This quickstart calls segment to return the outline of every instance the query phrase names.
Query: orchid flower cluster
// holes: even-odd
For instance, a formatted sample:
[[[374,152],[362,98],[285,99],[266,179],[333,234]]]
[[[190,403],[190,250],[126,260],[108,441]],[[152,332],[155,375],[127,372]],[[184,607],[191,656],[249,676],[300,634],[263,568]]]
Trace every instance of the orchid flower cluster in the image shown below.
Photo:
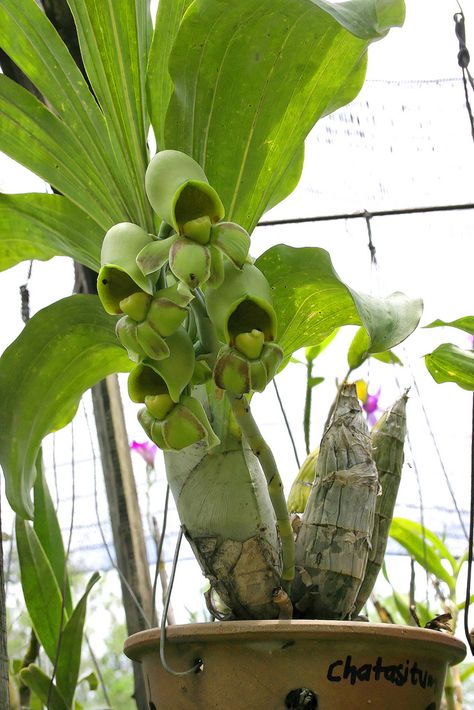
[[[153,209],[162,220],[158,235],[149,234],[140,226],[126,222],[113,226],[105,235],[101,255],[101,268],[98,278],[98,294],[107,313],[121,316],[116,327],[117,336],[135,365],[129,376],[128,389],[131,400],[145,405],[138,415],[145,432],[160,449],[176,451],[203,440],[209,449],[219,443],[202,402],[192,394],[192,387],[210,382],[236,396],[263,390],[274,376],[283,357],[282,350],[275,342],[277,324],[268,281],[249,256],[250,236],[240,225],[224,221],[224,207],[215,190],[210,186],[203,170],[192,158],[179,151],[165,150],[155,156],[147,169],[145,183],[148,198]]]

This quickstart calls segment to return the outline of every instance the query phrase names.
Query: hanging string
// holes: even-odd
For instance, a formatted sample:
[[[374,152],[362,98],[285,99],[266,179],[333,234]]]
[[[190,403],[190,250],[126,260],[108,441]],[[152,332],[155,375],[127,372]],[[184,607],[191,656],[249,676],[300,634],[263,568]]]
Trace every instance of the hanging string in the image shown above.
[[[195,659],[193,666],[185,671],[174,671],[168,664],[165,655],[166,633],[168,609],[170,604],[172,588],[173,588],[179,553],[183,535],[183,528],[181,527],[178,536],[173,560],[169,583],[164,605],[160,628],[160,658],[163,668],[169,673],[174,676],[183,676],[202,671],[203,663],[200,658]]]
[[[459,43],[459,49],[457,57],[460,68],[461,66],[467,113],[468,111],[472,137],[474,141],[474,118],[472,109],[469,98],[468,87],[468,82],[474,92],[474,80],[469,70],[470,55],[466,45],[465,18],[461,7],[458,2],[460,8],[460,12],[455,14],[453,18],[455,23],[455,33]]]
[[[473,515],[474,507],[474,396],[473,399],[472,421],[471,444],[471,470],[470,493],[470,510],[469,533],[469,541],[467,565],[467,574],[465,602],[464,621],[464,625],[465,635],[472,653],[474,654],[474,645],[469,622],[469,616],[471,589],[472,568],[473,560],[474,528],[474,519]]]
[[[299,470],[301,467],[294,438],[291,430],[281,398],[279,392],[275,379],[273,379],[273,384],[278,401],[284,420],[285,424],[292,446],[296,462]]]

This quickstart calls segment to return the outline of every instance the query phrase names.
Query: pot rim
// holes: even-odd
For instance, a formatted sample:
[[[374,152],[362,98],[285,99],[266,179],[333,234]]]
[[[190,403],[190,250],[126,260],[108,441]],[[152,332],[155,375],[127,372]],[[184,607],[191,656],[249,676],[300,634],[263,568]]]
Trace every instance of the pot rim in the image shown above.
[[[168,626],[166,630],[166,643],[192,642],[239,641],[252,641],[269,640],[269,636],[274,640],[285,639],[294,634],[307,640],[316,639],[320,640],[327,639],[349,641],[355,637],[391,640],[402,640],[416,645],[420,651],[424,647],[443,656],[450,655],[450,665],[454,665],[462,661],[466,655],[466,646],[462,641],[446,633],[428,629],[403,625],[329,620],[286,620],[282,621],[267,620],[207,622]],[[160,628],[154,628],[132,634],[124,643],[124,653],[133,660],[139,660],[146,652],[159,647]]]

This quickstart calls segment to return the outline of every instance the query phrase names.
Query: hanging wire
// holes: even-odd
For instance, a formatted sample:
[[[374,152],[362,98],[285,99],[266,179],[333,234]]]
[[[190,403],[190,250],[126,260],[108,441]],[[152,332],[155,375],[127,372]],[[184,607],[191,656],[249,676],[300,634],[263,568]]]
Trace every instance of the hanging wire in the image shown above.
[[[278,401],[284,420],[285,424],[292,446],[296,462],[299,470],[301,467],[294,438],[288,420],[279,392],[275,379],[273,379],[273,384]]]
[[[473,113],[469,99],[468,82],[474,91],[474,80],[469,70],[470,55],[466,45],[465,18],[461,5],[458,3],[460,11],[453,16],[455,24],[455,33],[459,43],[459,49],[457,57],[460,68],[461,66],[467,113],[469,117],[471,129],[471,134],[474,141],[474,118]]]
[[[469,616],[471,589],[472,570],[473,558],[474,530],[474,518],[473,514],[474,508],[474,395],[473,398],[472,422],[471,443],[471,470],[470,493],[470,509],[469,532],[469,541],[467,565],[467,572],[466,591],[464,617],[464,625],[465,635],[472,653],[474,654],[474,645],[469,623]]]
[[[91,427],[89,421],[86,408],[84,402],[82,402],[83,410],[89,437],[92,454],[94,490],[94,499],[96,518],[101,538],[111,565],[118,574],[121,581],[129,593],[136,607],[140,613],[145,623],[147,628],[151,628],[150,622],[143,608],[125,576],[113,559],[101,523],[98,504],[97,477],[97,457],[93,440]]]
[[[159,542],[157,546],[156,555],[157,555],[152,590],[152,615],[151,622],[152,626],[155,626],[157,621],[156,610],[156,596],[160,565],[164,542],[167,524],[169,501],[169,496],[170,490],[169,485],[167,483],[164,507],[163,519],[160,533]]]
[[[194,660],[194,665],[185,671],[175,671],[167,664],[165,653],[167,618],[167,617],[175,576],[181,543],[183,535],[183,528],[181,527],[178,536],[173,560],[169,583],[164,605],[160,628],[160,658],[163,668],[169,673],[174,676],[184,676],[202,671],[203,665],[203,661],[199,658]]]

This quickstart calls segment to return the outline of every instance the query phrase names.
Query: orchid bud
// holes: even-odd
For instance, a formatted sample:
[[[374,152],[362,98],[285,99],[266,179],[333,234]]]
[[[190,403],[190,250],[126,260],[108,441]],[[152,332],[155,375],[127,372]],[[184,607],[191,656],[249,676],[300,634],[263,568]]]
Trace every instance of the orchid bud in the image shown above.
[[[175,241],[171,247],[169,257],[169,264],[172,271],[177,278],[184,283],[191,289],[195,289],[208,280],[211,272],[211,257],[210,250],[205,246],[186,238],[180,238]]]
[[[147,398],[147,407],[139,411],[138,418],[148,437],[163,450],[179,451],[193,444],[203,441],[208,449],[221,443],[211,427],[206,414],[199,401],[189,396],[183,396],[179,403],[170,408],[163,418],[155,417],[154,410],[149,407],[153,398]],[[159,413],[166,410],[159,409]]]
[[[233,262],[236,267],[242,268],[246,260],[250,246],[250,237],[243,227],[235,223],[229,222],[221,222],[211,227],[211,242]]]
[[[136,263],[137,254],[147,245],[153,242],[153,237],[137,225],[125,222],[120,223],[109,229],[104,238],[101,254],[101,267],[98,278],[97,285],[98,294],[104,308],[107,312],[114,315],[122,313],[120,302],[140,290],[148,294],[152,295],[154,283],[153,279],[144,275]]]
[[[145,179],[145,185],[148,198],[153,209],[162,219],[173,227],[178,234],[186,234],[183,226],[203,217],[208,217],[211,223],[218,222],[224,216],[225,210],[216,192],[209,184],[204,172],[198,163],[186,154],[175,150],[165,150],[156,154],[147,168]],[[202,241],[202,225],[197,229],[198,237],[197,241]],[[195,227],[187,227],[193,231]]]
[[[228,261],[225,266],[225,277],[223,282],[218,288],[210,288],[206,290],[206,304],[209,315],[217,330],[219,338],[228,344],[234,345],[236,337],[241,333],[248,333],[255,329],[259,330],[263,333],[265,342],[275,340],[277,325],[275,312],[272,306],[271,289],[265,277],[258,268],[250,264],[244,264],[242,270],[236,270]]]
[[[251,359],[235,347],[225,346],[219,351],[215,365],[213,375],[217,386],[234,394],[238,395],[255,391],[262,392],[270,381],[274,377],[283,358],[283,351],[276,343],[263,343],[259,357]]]

